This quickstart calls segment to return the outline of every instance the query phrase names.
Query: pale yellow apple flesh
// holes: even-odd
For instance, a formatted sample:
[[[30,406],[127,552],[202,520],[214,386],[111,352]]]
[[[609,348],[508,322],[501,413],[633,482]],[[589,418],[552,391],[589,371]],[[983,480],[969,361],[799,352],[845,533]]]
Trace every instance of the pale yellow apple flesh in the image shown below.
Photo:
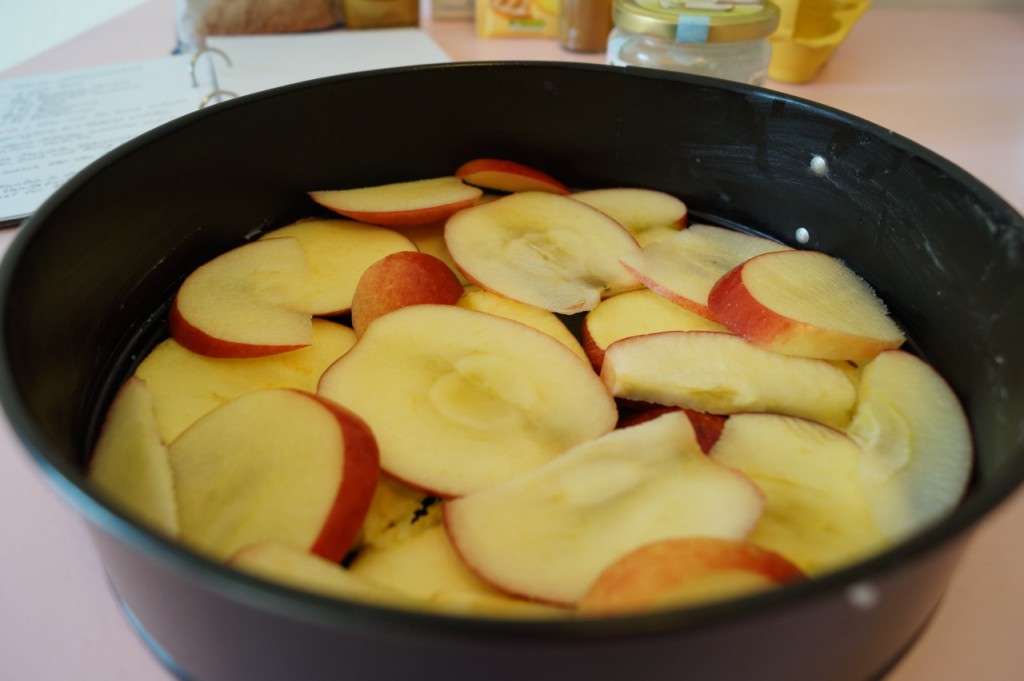
[[[443,496],[459,495],[490,485],[548,461],[571,447],[613,429],[618,415],[612,398],[589,366],[558,341],[535,329],[504,318],[451,305],[413,305],[385,314],[370,325],[358,343],[323,374],[318,393],[361,414],[377,436],[384,470],[407,484]]]
[[[726,328],[715,322],[672,303],[648,288],[628,292],[603,300],[592,310],[586,314],[582,328],[582,335],[584,348],[593,365],[599,370],[607,347],[616,341],[629,337],[664,331],[716,331],[727,332]]]
[[[457,303],[460,307],[492,314],[525,324],[549,335],[556,339],[584,360],[588,360],[588,356],[580,342],[557,316],[552,312],[497,295],[489,291],[474,288],[465,291]]]
[[[368,266],[359,278],[353,295],[351,315],[353,328],[358,338],[362,336],[371,322],[383,315],[405,306],[420,304],[455,304],[463,294],[463,286],[451,269],[441,260],[429,254],[417,252],[398,252],[386,256]]]
[[[497,595],[501,592],[481,580],[466,567],[452,547],[443,523],[435,523],[428,528],[402,542],[386,547],[372,547],[362,550],[350,564],[350,571],[360,578],[407,594],[412,597],[427,600],[444,591],[476,592]]]
[[[741,596],[803,579],[804,573],[781,555],[747,542],[708,537],[684,537],[663,540],[644,545],[617,559],[599,575],[579,604],[579,613],[590,615],[604,615],[655,610],[660,608],[681,607]]]
[[[282,238],[249,243],[231,250],[198,267],[182,283],[174,299],[169,316],[170,333],[183,346],[194,352],[208,356],[238,358],[263,356],[305,347],[312,342],[310,302],[306,296],[305,282],[310,270],[298,239]]]
[[[779,354],[753,345],[732,334],[700,331],[668,331],[623,339],[607,347],[600,376],[615,397],[720,414],[768,411],[800,416],[838,427],[848,425],[856,402],[856,389],[845,373],[830,362]]]
[[[349,311],[357,282],[365,269],[388,254],[403,251],[417,251],[417,246],[405,235],[382,227],[349,220],[305,220],[273,230],[262,236],[261,240],[290,237],[298,240],[311,270],[305,282],[311,313],[318,315],[336,315]]]
[[[881,353],[863,369],[858,404],[847,433],[864,451],[860,469],[862,482],[878,526],[891,539],[900,540],[946,516],[959,504],[969,481],[973,464],[973,444],[968,421],[959,400],[947,382],[929,365],[918,357],[899,349]]]
[[[676,407],[653,406],[630,412],[623,412],[620,416],[618,427],[624,428],[640,424],[670,412],[679,411],[686,414],[694,430],[699,446],[707,454],[718,438],[724,425],[727,416]]]
[[[816,575],[856,561],[886,548],[888,544],[879,529],[860,481],[861,450],[854,441],[842,432],[808,420],[775,414],[740,414],[729,417],[709,455],[713,460],[741,471],[757,484],[767,498],[764,515],[749,538],[751,542],[785,556],[807,573]]]
[[[164,442],[170,442],[201,416],[231,399],[256,390],[272,388],[293,388],[315,393],[320,376],[326,368],[355,344],[356,338],[353,329],[331,321],[315,318],[312,322],[312,342],[308,347],[263,357],[237,359],[208,357],[191,352],[172,338],[163,341],[147,354],[134,373],[146,381],[152,396],[157,423]]]
[[[687,416],[677,412],[585,442],[545,465],[503,482],[445,503],[445,520],[454,546],[471,569],[487,581],[514,595],[561,605],[575,605],[606,566],[624,554],[652,541],[678,536],[705,536],[739,539],[746,537],[761,516],[763,501],[760,493],[746,477],[709,459],[701,450]]]
[[[367,581],[404,594],[442,612],[451,611],[466,615],[515,616],[541,617],[566,616],[570,611],[542,604],[512,598],[475,575],[460,558],[454,549],[443,524],[434,524],[429,528],[401,543],[384,548],[370,548],[363,551],[353,560],[349,568],[351,573]]]
[[[641,188],[616,187],[611,188],[588,190],[572,193],[570,197],[593,207],[615,219],[633,235],[641,246],[656,242],[678,232],[685,227],[687,218],[687,208],[685,203],[676,197],[664,192]]]
[[[835,360],[868,360],[883,350],[899,347],[905,340],[903,333],[890,317],[884,304],[867,283],[838,259],[820,252],[792,250],[765,254],[746,261],[721,278],[709,296],[709,308],[715,319],[748,341],[781,353]]]
[[[479,286],[503,296],[555,312],[570,314],[591,309],[604,297],[639,287],[639,283],[619,262],[620,257],[640,250],[633,236],[614,220],[595,209],[561,195],[539,192],[525,192],[509,195],[488,203],[463,210],[451,217],[445,225],[445,240],[454,261],[468,279]]]
[[[410,239],[420,252],[429,254],[441,260],[449,266],[464,286],[469,285],[469,281],[461,272],[455,264],[444,240],[444,221],[419,225],[402,227],[402,234]]]
[[[315,191],[308,193],[313,200],[327,208],[352,219],[377,225],[400,227],[411,225],[420,225],[443,220],[454,213],[473,204],[482,193],[481,189],[471,186],[454,176],[441,177],[350,189]]]
[[[362,525],[361,533],[357,543],[360,550],[367,548],[387,548],[404,542],[435,525],[441,522],[440,505],[437,498],[409,486],[385,474],[379,476],[373,497]]]
[[[274,389],[249,393],[220,406],[198,420],[169,445],[169,456],[176,490],[182,543],[216,560],[223,560],[249,544],[270,540],[283,542],[333,561],[340,561],[354,543],[372,497],[379,472],[377,452],[371,430],[354,414],[308,393],[287,389]]]
[[[377,604],[411,607],[416,606],[416,601],[407,597],[400,592],[360,578],[336,563],[312,553],[298,549],[289,544],[270,540],[247,545],[239,550],[225,562],[229,566],[262,579],[319,595]]]
[[[173,479],[166,446],[160,436],[156,421],[151,393],[143,380],[134,377],[128,379],[119,390],[108,410],[87,469],[87,479],[101,494],[134,519],[150,528],[167,536],[176,537],[180,531]]]
[[[645,246],[642,251],[624,256],[621,263],[649,288],[672,302],[706,318],[718,321],[708,307],[709,294],[720,277],[750,258],[763,253],[791,249],[784,245],[766,238],[747,234],[725,228],[701,224],[693,224],[677,233]]]

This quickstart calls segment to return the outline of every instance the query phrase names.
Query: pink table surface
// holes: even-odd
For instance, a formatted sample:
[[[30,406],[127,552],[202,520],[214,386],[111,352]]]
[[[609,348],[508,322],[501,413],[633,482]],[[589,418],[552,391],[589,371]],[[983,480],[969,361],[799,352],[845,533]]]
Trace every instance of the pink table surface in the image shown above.
[[[814,83],[797,86],[768,82],[769,87],[837,107],[887,127],[938,152],[986,183],[1020,211],[1024,211],[1024,12],[1002,12],[871,9]],[[167,681],[171,677],[144,647],[109,594],[100,563],[81,523],[44,480],[15,439],[5,419],[0,419],[0,536],[4,548],[0,562],[0,679],[7,681]],[[1019,681],[1024,678],[1024,583],[1019,566],[1024,564],[1024,493],[1018,493],[987,519],[976,532],[932,627],[886,681],[936,681],[940,680]],[[173,44],[173,3],[169,0],[152,0],[62,45],[0,74],[1,78],[160,56]],[[424,27],[454,60],[530,59],[602,62],[602,55],[573,55],[549,40],[477,40],[469,22],[433,22],[425,11]],[[13,232],[0,232],[0,248],[6,248]]]

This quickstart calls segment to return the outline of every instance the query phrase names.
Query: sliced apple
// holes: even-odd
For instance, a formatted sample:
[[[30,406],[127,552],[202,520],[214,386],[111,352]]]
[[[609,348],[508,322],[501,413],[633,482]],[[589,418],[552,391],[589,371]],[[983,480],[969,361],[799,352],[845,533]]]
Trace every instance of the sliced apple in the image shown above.
[[[632,234],[641,246],[656,242],[678,232],[685,227],[687,220],[687,206],[682,200],[665,192],[641,188],[618,187],[612,188],[588,190],[574,193],[571,198],[596,208],[616,220]]]
[[[375,492],[363,524],[359,542],[360,550],[367,548],[387,548],[404,542],[433,526],[441,524],[440,504],[438,499],[411,487],[383,473],[379,478]]]
[[[402,542],[385,547],[373,547],[362,550],[350,564],[351,573],[363,579],[406,594],[417,599],[427,600],[444,591],[480,592],[495,595],[502,593],[481,580],[466,567],[452,547],[443,523],[437,523]]]
[[[640,251],[636,241],[621,225],[596,209],[561,195],[539,192],[523,192],[505,196],[494,201],[461,211],[449,219],[445,227],[445,240],[454,261],[468,279],[479,286],[503,296],[555,312],[570,314],[591,309],[604,297],[639,287],[639,282],[618,262],[624,255]]]
[[[756,487],[738,472],[714,462],[701,452],[688,418],[682,413],[671,413],[631,428],[621,429],[580,445],[546,464],[508,480],[463,497],[445,502],[445,521],[456,550],[475,573],[510,594],[560,605],[576,605],[604,568],[623,555],[647,543],[676,536],[707,536],[741,540],[751,531],[761,515],[763,501]]]
[[[973,467],[973,446],[969,424],[958,399],[946,381],[926,362],[903,350],[890,350],[881,353],[863,369],[858,405],[847,433],[863,448],[860,476],[877,524],[890,539],[899,540],[947,515],[958,505],[966,489]]]
[[[708,306],[715,319],[746,340],[781,353],[835,360],[869,360],[883,350],[897,348],[906,340],[903,333],[888,314],[886,307],[867,283],[840,260],[821,252],[791,250],[764,254],[750,259],[723,276],[709,295]]]
[[[618,559],[601,573],[579,604],[579,613],[589,615],[606,615],[637,612],[694,605],[741,596],[803,579],[804,575],[800,569],[782,556],[748,542],[708,537],[686,537],[657,541],[640,547]]]
[[[168,448],[177,494],[182,542],[191,548],[221,561],[247,545],[264,541],[279,541],[339,562],[355,542],[372,497],[379,471],[377,451],[372,433],[363,421],[347,410],[317,396],[288,388],[251,392],[214,409],[188,428]]]
[[[575,612],[571,609],[516,598],[500,593],[496,594],[465,591],[441,591],[434,595],[427,603],[431,609],[441,611],[447,614],[477,617],[511,619],[546,619],[571,617]]]
[[[538,191],[559,194],[568,194],[570,191],[568,187],[548,174],[528,166],[508,160],[488,158],[478,158],[465,163],[456,170],[455,176],[474,186],[506,192]]]
[[[722,325],[674,304],[649,289],[641,289],[628,292],[603,300],[585,316],[582,328],[583,346],[594,367],[600,369],[606,348],[614,342],[629,337],[664,331],[728,331]]]
[[[637,425],[673,411],[682,411],[689,418],[702,451],[707,453],[718,439],[727,417],[678,407],[656,407],[626,414],[620,417],[618,428],[624,428]]]
[[[791,249],[784,245],[765,238],[711,225],[693,224],[683,230],[660,241],[646,245],[641,252],[623,256],[622,264],[647,287],[674,303],[708,319],[716,319],[708,307],[708,297],[717,280],[735,267],[750,258],[763,253]]]
[[[588,356],[579,341],[559,318],[552,312],[500,296],[489,291],[475,288],[464,292],[457,304],[464,308],[493,314],[522,323],[548,334],[560,342],[584,360],[588,360]]]
[[[408,225],[420,225],[443,220],[454,213],[473,204],[482,193],[481,189],[471,186],[454,176],[441,177],[350,189],[315,191],[308,193],[313,200],[328,209],[357,221],[378,225],[400,227]]]
[[[851,438],[839,431],[808,420],[775,414],[740,414],[729,417],[709,456],[716,461],[741,471],[757,484],[766,497],[765,514],[748,539],[753,543],[783,555],[809,574],[818,574],[854,562],[886,547],[887,543],[878,528],[860,480],[861,449]]]
[[[179,530],[178,514],[173,480],[166,447],[159,433],[150,392],[145,382],[137,377],[130,377],[121,387],[110,405],[87,468],[87,478],[101,494],[141,523],[170,537],[177,537]]]
[[[463,294],[463,286],[451,269],[441,260],[429,254],[417,252],[397,252],[386,256],[367,267],[360,277],[353,296],[351,316],[353,327],[357,337],[361,337],[370,323],[382,315],[405,306],[428,303],[441,304],[455,304]]]
[[[326,397],[359,413],[369,424],[378,438],[383,469],[407,484],[439,496],[454,496],[485,487],[544,463],[569,448],[613,429],[617,418],[614,401],[590,367],[555,339],[526,325],[486,313],[445,305],[418,305],[405,307],[378,318],[355,346],[324,373],[318,391]]]
[[[326,368],[356,343],[355,333],[348,327],[326,320],[314,318],[312,322],[312,342],[308,347],[264,357],[233,359],[209,357],[191,352],[172,338],[162,341],[142,360],[134,375],[146,381],[151,393],[158,427],[164,442],[170,442],[202,415],[232,399],[256,390],[272,388],[293,388],[315,393],[320,376]]]
[[[243,547],[226,561],[229,566],[257,577],[289,587],[321,595],[391,606],[411,606],[414,602],[400,592],[357,577],[337,563],[279,541],[263,541]]]
[[[607,349],[600,376],[615,397],[669,406],[676,406],[716,414],[730,414],[755,411],[769,411],[805,417],[841,428],[849,423],[857,398],[853,384],[843,371],[830,362],[780,354],[755,346],[732,334],[700,331],[670,331],[627,338],[614,343]]]
[[[312,342],[311,307],[305,289],[309,268],[302,247],[296,238],[282,238],[249,243],[231,250],[203,264],[186,277],[175,296],[169,315],[170,333],[181,345],[196,353],[216,357],[242,358],[264,356],[308,346]]]
[[[465,565],[453,548],[443,524],[435,524],[402,542],[385,547],[371,547],[360,552],[349,566],[350,573],[366,581],[403,594],[420,602],[422,606],[437,611],[472,615],[550,617],[569,614],[566,610],[510,597],[478,577]]]
[[[314,315],[335,315],[349,312],[357,281],[367,267],[389,254],[404,251],[417,251],[417,246],[405,235],[382,227],[349,220],[305,220],[268,232],[261,239],[292,237],[299,241],[311,270],[306,281],[307,297]]]

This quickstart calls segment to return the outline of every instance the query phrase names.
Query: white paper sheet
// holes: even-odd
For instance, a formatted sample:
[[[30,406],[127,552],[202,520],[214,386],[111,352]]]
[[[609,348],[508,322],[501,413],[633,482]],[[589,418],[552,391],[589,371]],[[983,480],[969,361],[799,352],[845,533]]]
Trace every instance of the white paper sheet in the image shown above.
[[[116,146],[163,123],[195,110],[214,86],[242,95],[314,78],[364,70],[450,61],[447,55],[426,33],[414,28],[401,28],[283,35],[218,37],[209,41],[209,46],[223,51],[231,61],[229,66],[218,55],[206,54],[196,69],[197,86],[192,84],[189,56],[173,56],[140,62],[0,81],[0,224],[20,219],[34,212],[45,199],[82,168]]]

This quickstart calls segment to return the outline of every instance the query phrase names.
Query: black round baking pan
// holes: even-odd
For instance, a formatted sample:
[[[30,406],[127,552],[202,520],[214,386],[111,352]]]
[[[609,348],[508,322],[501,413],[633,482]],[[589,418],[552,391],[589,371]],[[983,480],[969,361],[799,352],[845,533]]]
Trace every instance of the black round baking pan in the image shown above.
[[[974,526],[1024,481],[1024,295],[1024,219],[976,179],[925,148],[865,120],[800,99],[745,85],[649,70],[541,62],[448,64],[359,73],[290,86],[226,102],[174,121],[117,148],[66,183],[21,229],[4,260],[0,277],[0,399],[26,450],[83,519],[96,543],[115,595],[177,675],[196,681],[443,678],[447,680],[644,679],[851,681],[879,678],[912,645],[935,611]],[[82,472],[102,415],[114,391],[148,347],[164,334],[167,303],[185,274],[212,256],[313,210],[305,191],[440,176],[477,156],[506,157],[543,169],[574,187],[641,186],[684,197],[694,219],[742,228],[841,257],[876,288],[919,352],[945,376],[962,400],[974,429],[977,463],[970,489],[956,513],[889,551],[826,576],[766,593],[708,606],[624,617],[554,621],[502,621],[404,611],[304,594],[222,568],[144,529],[94,494]]]

